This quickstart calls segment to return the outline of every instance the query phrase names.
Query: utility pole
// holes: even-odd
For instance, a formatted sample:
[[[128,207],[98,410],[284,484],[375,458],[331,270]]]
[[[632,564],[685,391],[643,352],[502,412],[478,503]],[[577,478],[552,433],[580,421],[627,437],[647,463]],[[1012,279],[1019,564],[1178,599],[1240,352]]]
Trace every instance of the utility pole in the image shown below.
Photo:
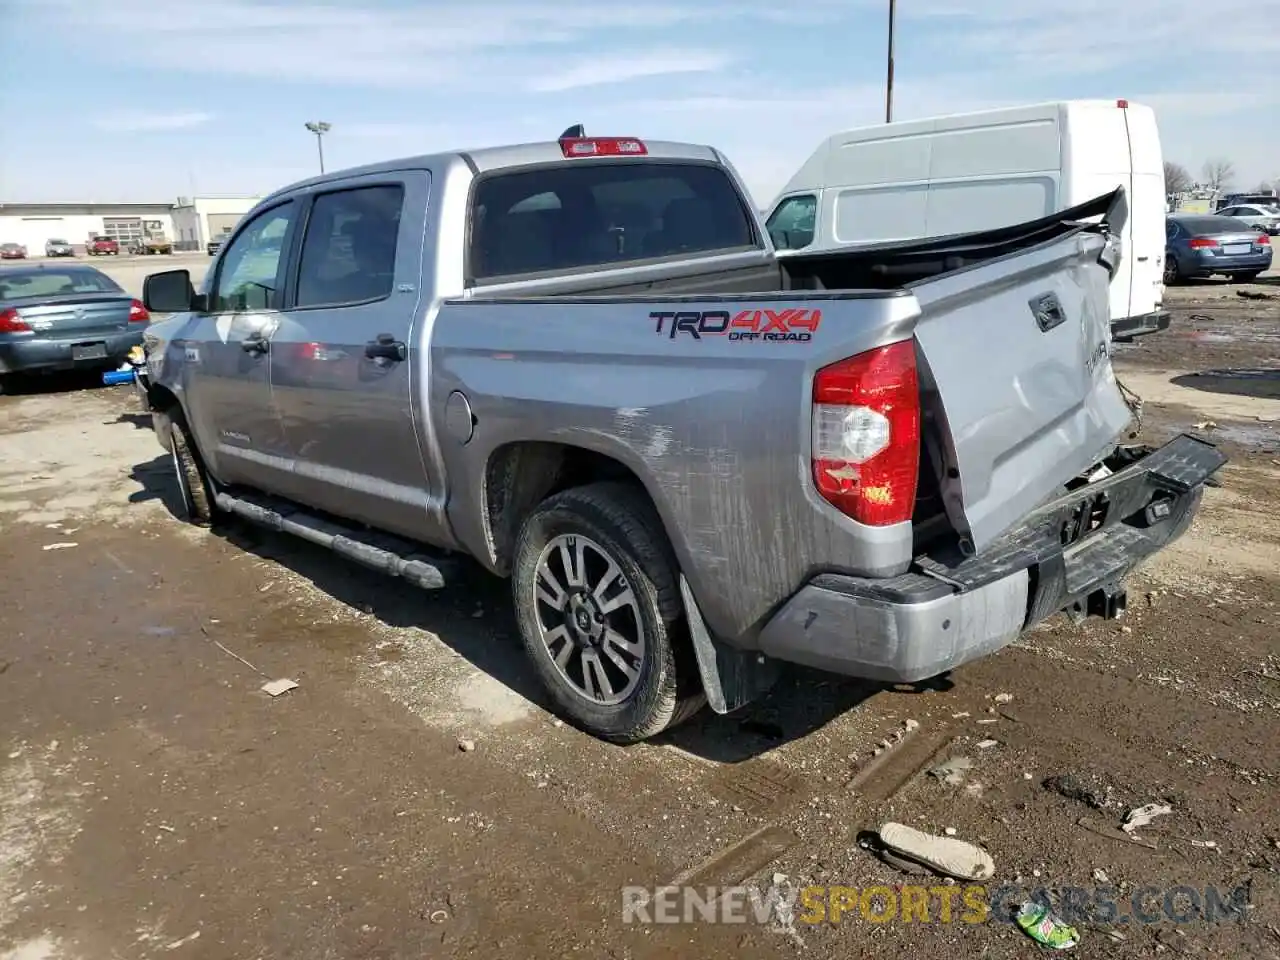
[[[322,139],[324,135],[331,129],[331,124],[327,122],[319,121],[315,122],[305,122],[305,128],[316,136],[320,169],[321,174],[325,173]]]
[[[888,44],[887,55],[887,74],[885,120],[886,124],[892,122],[893,104],[894,58],[894,42],[896,11],[896,0],[889,0]]]

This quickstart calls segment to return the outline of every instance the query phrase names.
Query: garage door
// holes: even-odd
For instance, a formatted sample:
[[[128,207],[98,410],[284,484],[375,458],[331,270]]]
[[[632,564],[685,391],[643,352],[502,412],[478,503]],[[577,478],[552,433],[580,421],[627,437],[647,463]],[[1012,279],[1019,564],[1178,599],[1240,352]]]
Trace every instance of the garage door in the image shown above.
[[[239,214],[207,214],[207,220],[209,231],[209,240],[231,232],[243,217]]]
[[[103,234],[118,241],[122,248],[141,242],[143,234],[141,218],[103,218]]]

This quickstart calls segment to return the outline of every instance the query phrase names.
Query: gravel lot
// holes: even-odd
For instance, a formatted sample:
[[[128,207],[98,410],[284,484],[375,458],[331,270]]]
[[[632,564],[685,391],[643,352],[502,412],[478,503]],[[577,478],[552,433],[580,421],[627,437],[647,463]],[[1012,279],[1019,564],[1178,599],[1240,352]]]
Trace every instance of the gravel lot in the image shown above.
[[[1009,923],[871,923],[852,914],[843,923],[623,925],[620,888],[685,879],[713,885],[786,875],[788,884],[895,885],[911,880],[858,848],[856,834],[889,818],[986,844],[998,868],[993,885],[1118,887],[1121,902],[1140,889],[1248,887],[1251,906],[1243,923],[1082,923],[1080,956],[1280,956],[1280,723],[1280,609],[1280,277],[1246,287],[1209,283],[1170,290],[1174,327],[1116,353],[1118,376],[1143,398],[1148,438],[1195,428],[1222,442],[1232,460],[1190,532],[1131,582],[1128,618],[1076,627],[1058,617],[1000,654],[957,672],[939,688],[885,689],[800,670],[740,717],[703,716],[658,742],[625,749],[607,746],[551,719],[522,660],[503,584],[485,581],[437,595],[420,594],[302,544],[239,525],[205,533],[175,521],[169,468],[127,388],[102,388],[75,378],[40,383],[0,404],[0,790],[0,959],[193,957],[420,958],[424,956],[625,957],[1031,957],[1039,948]],[[96,262],[136,293],[146,272],[179,263],[202,272],[207,256]],[[1173,809],[1138,834],[1155,848],[1097,832],[1148,801]],[[952,754],[973,761],[961,784],[948,785],[925,771]],[[275,700],[258,691],[264,680],[285,676],[301,686]],[[1063,788],[1066,774],[1094,792]]]

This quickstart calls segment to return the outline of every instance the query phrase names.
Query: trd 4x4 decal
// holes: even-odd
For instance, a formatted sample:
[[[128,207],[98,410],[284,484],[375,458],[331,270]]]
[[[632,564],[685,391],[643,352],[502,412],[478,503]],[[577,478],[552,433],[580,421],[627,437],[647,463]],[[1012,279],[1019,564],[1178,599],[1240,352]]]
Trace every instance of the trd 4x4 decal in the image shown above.
[[[798,308],[776,309],[746,309],[733,314],[723,310],[701,311],[652,311],[648,318],[655,323],[655,332],[660,335],[665,333],[670,340],[682,333],[696,338],[724,336],[733,341],[809,342],[820,327],[822,318],[820,309]]]

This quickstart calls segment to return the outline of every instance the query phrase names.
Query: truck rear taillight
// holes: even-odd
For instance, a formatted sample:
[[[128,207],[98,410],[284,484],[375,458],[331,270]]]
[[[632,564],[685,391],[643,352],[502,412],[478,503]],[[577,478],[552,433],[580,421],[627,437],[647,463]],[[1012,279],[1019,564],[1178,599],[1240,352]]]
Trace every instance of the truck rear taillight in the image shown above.
[[[20,318],[16,309],[8,308],[0,311],[0,333],[15,333],[30,332],[32,328]]]
[[[143,323],[149,323],[151,318],[149,313],[141,301],[135,299],[131,301],[128,320],[132,323],[142,322]]]
[[[814,377],[812,400],[812,465],[814,481],[820,495],[846,515],[865,525],[882,526],[908,521],[914,512],[920,451],[920,400],[914,341],[908,340],[880,347],[820,369]]]
[[[567,158],[592,156],[640,156],[647,155],[647,148],[643,142],[635,138],[565,138],[560,141],[563,154]]]

